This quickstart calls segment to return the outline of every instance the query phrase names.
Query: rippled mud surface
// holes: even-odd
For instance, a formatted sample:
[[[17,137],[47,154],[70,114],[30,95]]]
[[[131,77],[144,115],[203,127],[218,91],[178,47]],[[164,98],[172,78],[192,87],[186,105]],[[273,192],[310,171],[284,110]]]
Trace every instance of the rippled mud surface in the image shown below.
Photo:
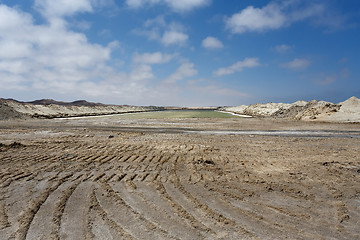
[[[15,122],[0,122],[0,239],[360,239],[360,203],[360,126],[355,124],[340,124],[310,123],[256,119],[212,119],[140,120],[122,121],[112,117],[91,119],[43,120]],[[270,131],[302,131],[309,134],[264,134]],[[308,135],[314,132],[338,134],[334,137],[325,135]],[[246,131],[248,134],[234,134],[234,131]]]

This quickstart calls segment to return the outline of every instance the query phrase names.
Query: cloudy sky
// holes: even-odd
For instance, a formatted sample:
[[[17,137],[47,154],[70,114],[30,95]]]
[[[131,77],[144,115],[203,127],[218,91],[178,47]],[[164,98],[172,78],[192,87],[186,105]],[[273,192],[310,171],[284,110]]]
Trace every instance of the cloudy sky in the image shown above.
[[[307,100],[315,99],[336,102],[342,101],[354,95],[360,98],[360,0],[352,0],[200,0],[32,0],[24,1],[0,0],[0,97],[27,101],[44,98],[66,101],[85,99],[89,101],[118,104],[149,105],[207,106],[220,105],[237,105],[261,102],[292,102],[300,99]]]

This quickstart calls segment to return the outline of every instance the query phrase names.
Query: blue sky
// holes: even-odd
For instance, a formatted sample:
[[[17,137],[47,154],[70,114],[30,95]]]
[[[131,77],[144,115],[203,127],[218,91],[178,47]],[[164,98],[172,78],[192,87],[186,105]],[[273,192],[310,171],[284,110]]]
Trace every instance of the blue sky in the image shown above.
[[[336,102],[342,101],[352,96],[360,97],[360,1],[356,0],[225,0],[59,0],[55,1],[47,0],[20,1],[0,0],[0,97],[27,101],[44,98],[68,101],[83,99],[90,101],[117,104],[150,105],[203,106],[237,105],[261,102],[290,102],[315,99]]]

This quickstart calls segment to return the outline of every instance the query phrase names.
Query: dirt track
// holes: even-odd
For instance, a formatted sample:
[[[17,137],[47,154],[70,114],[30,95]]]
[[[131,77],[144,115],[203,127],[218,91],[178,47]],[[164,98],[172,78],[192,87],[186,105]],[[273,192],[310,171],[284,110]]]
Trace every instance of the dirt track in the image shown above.
[[[166,120],[116,121],[112,118],[86,120],[41,120],[25,122],[0,122],[0,190],[0,239],[360,239],[360,127],[356,124],[331,124],[243,119],[202,120],[201,124],[189,119]],[[324,137],[245,135],[220,135],[187,133],[176,130],[180,127],[201,130],[325,130],[350,132],[354,136]],[[140,126],[146,126],[157,131],[135,128]]]

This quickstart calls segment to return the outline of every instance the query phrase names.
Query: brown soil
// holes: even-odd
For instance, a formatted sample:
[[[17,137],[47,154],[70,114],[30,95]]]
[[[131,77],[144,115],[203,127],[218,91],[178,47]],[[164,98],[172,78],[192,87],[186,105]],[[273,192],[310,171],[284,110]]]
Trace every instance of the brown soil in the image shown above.
[[[349,124],[309,123],[290,121],[250,119],[201,119],[201,123],[196,119],[156,120],[118,120],[109,117],[93,119],[10,121],[0,123],[0,239],[360,239],[360,124]],[[303,135],[281,134],[285,130],[305,130],[311,132]],[[310,134],[314,130],[328,132],[327,136]],[[272,130],[273,135],[266,135],[253,130]],[[233,134],[234,130],[247,130],[242,134]]]

